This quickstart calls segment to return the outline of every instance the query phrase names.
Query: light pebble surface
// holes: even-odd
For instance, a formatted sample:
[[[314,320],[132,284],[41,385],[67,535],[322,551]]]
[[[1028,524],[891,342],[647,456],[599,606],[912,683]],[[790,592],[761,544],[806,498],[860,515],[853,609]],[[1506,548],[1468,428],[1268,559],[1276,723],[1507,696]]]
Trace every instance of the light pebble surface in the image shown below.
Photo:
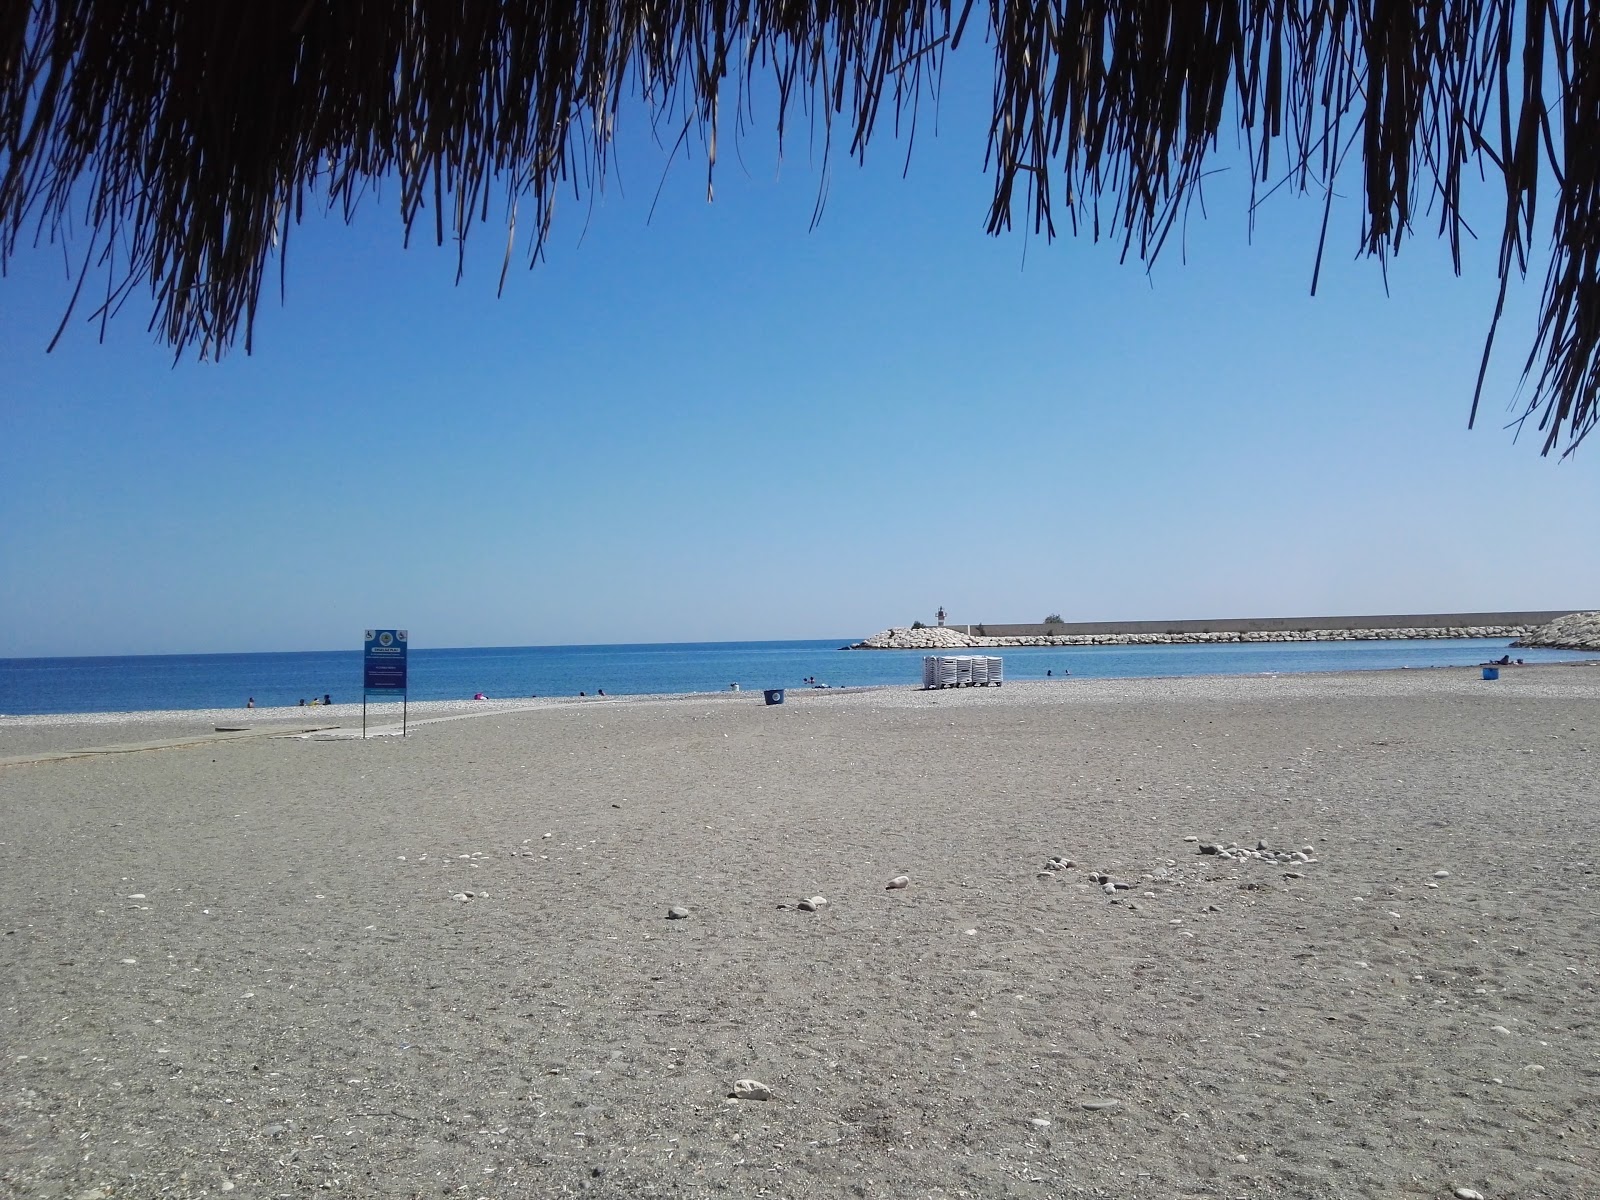
[[[1591,943],[1598,909],[1600,668],[1541,665],[1482,682],[1477,671],[1008,683],[1003,689],[792,691],[782,707],[748,694],[414,705],[408,738],[262,737],[0,768],[0,1195],[248,1195],[772,1195],[1166,1196],[1446,1195],[1471,1180],[1488,1195],[1559,1198],[1600,1195],[1593,1031],[1600,1021]],[[360,707],[0,720],[0,756],[209,734],[215,724],[360,724]],[[1317,849],[1310,864],[1201,855],[1186,834],[1211,844]],[[730,1104],[730,1080],[764,1080],[783,1104]],[[1085,883],[1090,871],[1137,883],[1137,906]],[[779,907],[821,891],[828,919],[799,920]],[[1080,865],[1036,879],[1051,855]],[[902,870],[912,889],[882,890]],[[662,921],[680,903],[695,919]]]

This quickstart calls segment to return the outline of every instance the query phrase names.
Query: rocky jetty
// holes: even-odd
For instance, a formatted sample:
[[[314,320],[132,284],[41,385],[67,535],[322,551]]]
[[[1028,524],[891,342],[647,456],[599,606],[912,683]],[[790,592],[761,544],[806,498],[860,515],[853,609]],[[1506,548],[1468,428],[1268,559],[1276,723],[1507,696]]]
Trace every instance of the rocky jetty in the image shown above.
[[[973,648],[987,643],[987,639],[970,635],[950,627],[924,627],[920,628],[891,628],[845,649],[904,649],[951,650]]]
[[[995,637],[969,634],[948,627],[892,628],[844,648],[856,650],[947,650],[989,648],[1059,646],[1243,643],[1277,643],[1364,640],[1487,638],[1529,639],[1515,644],[1600,650],[1600,614],[1586,614],[1588,642],[1530,640],[1577,618],[1569,617],[1540,629],[1533,626],[1471,626],[1428,628],[1400,628],[1225,631],[1170,633],[1044,635]]]
[[[1516,647],[1565,649],[1584,651],[1600,651],[1600,612],[1569,614],[1520,637],[1512,644]]]

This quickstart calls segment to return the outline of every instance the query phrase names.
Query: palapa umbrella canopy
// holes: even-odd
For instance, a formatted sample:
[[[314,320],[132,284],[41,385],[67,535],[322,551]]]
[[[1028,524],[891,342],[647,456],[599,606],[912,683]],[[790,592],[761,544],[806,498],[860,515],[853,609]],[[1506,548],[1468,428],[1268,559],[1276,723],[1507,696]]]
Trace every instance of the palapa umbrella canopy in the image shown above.
[[[1600,371],[1600,0],[988,0],[661,0],[8,0],[0,6],[0,266],[25,242],[87,228],[82,267],[106,272],[105,315],[136,287],[152,289],[158,332],[175,348],[216,356],[249,336],[264,276],[308,204],[352,212],[375,179],[397,181],[402,220],[460,240],[492,211],[532,210],[534,258],[549,228],[556,189],[596,186],[624,103],[638,97],[656,118],[703,140],[715,165],[719,113],[771,86],[779,129],[799,111],[858,155],[886,115],[907,118],[935,84],[948,52],[994,54],[989,160],[996,187],[987,225],[997,233],[1019,219],[1046,233],[1086,230],[1147,261],[1158,253],[1224,131],[1242,136],[1259,190],[1287,184],[1331,197],[1340,167],[1359,174],[1364,201],[1360,248],[1381,259],[1397,251],[1421,211],[1460,256],[1463,187],[1475,173],[1504,188],[1499,301],[1489,319],[1485,368],[1509,282],[1524,275],[1535,237],[1552,239],[1536,338],[1525,362],[1526,412],[1544,434],[1543,451],[1570,450],[1594,427]]]

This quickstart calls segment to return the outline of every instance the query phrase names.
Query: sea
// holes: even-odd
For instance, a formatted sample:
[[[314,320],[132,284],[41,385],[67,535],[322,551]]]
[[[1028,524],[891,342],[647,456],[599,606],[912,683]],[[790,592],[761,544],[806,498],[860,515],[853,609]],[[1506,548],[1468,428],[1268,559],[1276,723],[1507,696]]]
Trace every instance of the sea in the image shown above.
[[[922,651],[844,651],[848,638],[822,640],[464,648],[410,647],[407,683],[411,700],[463,700],[481,692],[492,699],[606,694],[610,696],[730,691],[732,683],[747,691],[803,687],[920,686]],[[261,653],[0,659],[0,715],[240,708],[252,697],[257,707],[292,706],[328,695],[337,704],[361,700],[362,650]],[[1259,675],[1476,665],[1508,653],[1532,663],[1592,658],[1577,652],[1529,649],[1512,651],[1504,638],[1291,643],[1006,648],[998,650],[1008,680],[1219,675]]]

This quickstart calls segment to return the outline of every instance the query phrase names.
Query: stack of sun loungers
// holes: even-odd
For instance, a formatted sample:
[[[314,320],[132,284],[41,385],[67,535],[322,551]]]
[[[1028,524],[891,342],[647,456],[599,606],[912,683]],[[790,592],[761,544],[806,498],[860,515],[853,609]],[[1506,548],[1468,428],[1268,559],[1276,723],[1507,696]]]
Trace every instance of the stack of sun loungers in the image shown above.
[[[986,656],[925,656],[923,662],[923,685],[925,689],[992,684],[998,686],[1003,685],[1003,661],[1000,657]]]

